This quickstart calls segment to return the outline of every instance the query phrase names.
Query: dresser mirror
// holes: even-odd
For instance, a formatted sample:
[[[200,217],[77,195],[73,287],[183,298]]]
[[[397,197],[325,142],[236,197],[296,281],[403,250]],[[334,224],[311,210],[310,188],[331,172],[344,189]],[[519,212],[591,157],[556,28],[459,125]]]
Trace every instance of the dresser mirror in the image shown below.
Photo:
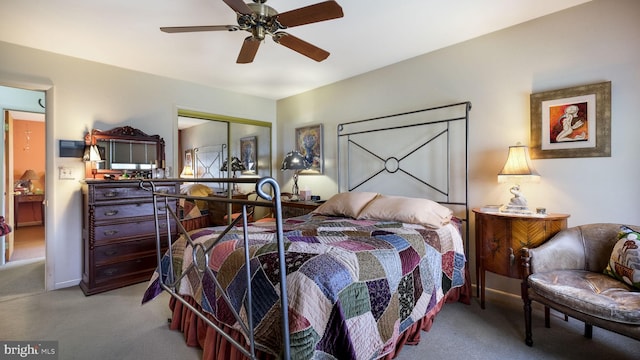
[[[125,174],[132,176],[148,177],[153,169],[165,168],[165,147],[164,140],[158,135],[148,135],[140,130],[129,126],[124,126],[105,131],[93,130],[85,135],[85,178],[91,178],[102,179],[106,175],[114,174],[118,175]]]

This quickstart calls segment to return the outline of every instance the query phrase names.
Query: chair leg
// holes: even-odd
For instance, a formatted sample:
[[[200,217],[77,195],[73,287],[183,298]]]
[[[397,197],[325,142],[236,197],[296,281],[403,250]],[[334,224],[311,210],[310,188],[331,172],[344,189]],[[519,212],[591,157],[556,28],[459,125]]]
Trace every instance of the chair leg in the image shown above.
[[[521,297],[523,301],[524,314],[525,326],[525,344],[531,347],[533,343],[532,338],[531,319],[532,321],[531,306],[531,300],[528,295],[528,287],[524,280],[521,285]]]
[[[545,326],[546,328],[550,328],[550,308],[547,306],[544,307],[545,322]]]
[[[592,333],[593,329],[592,325],[585,322],[585,328],[584,337],[590,339],[592,338]]]

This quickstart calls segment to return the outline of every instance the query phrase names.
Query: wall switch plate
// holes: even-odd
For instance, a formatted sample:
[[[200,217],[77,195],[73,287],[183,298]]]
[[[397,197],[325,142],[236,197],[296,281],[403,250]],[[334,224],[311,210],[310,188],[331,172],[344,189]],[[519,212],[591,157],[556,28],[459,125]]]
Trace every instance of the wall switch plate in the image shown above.
[[[73,180],[74,178],[73,173],[71,168],[61,167],[59,169],[59,179],[62,180]]]

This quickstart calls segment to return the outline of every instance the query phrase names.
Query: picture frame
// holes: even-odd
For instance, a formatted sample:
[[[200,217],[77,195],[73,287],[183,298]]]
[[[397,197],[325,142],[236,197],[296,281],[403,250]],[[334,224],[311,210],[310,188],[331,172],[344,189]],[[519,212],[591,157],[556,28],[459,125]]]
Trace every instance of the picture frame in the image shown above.
[[[192,155],[193,150],[191,149],[187,149],[189,150],[185,150],[184,162],[183,166],[189,166],[193,168],[193,164]]]
[[[323,128],[322,124],[316,124],[307,126],[301,127],[295,129],[295,149],[299,152],[311,163],[311,167],[308,169],[300,171],[300,174],[323,174],[324,166],[323,155]]]
[[[258,172],[258,157],[257,136],[251,136],[249,137],[244,137],[240,139],[240,151],[241,155],[240,159],[246,169],[242,171],[242,174],[247,175],[256,175]]]
[[[530,94],[530,155],[532,159],[589,157],[611,157],[611,81],[598,83]]]

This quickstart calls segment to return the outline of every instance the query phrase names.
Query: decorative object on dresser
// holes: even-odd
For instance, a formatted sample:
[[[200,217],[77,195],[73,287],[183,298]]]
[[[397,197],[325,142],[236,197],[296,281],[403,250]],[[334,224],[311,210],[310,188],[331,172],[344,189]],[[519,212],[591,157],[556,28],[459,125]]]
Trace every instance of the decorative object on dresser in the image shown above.
[[[509,202],[501,211],[509,213],[524,214],[532,214],[528,207],[527,201],[520,190],[520,182],[532,182],[539,181],[540,176],[534,168],[530,159],[527,147],[518,143],[517,145],[509,147],[509,153],[505,165],[498,175],[498,182],[512,182],[515,184],[509,191],[514,195]]]
[[[485,270],[501,275],[517,279],[522,279],[523,271],[519,260],[521,248],[538,246],[566,227],[569,214],[548,214],[544,217],[490,212],[483,212],[476,208],[472,210],[475,214],[476,244],[476,277],[477,289],[482,309],[485,305]]]
[[[147,280],[157,265],[153,200],[151,194],[141,188],[139,180],[126,180],[110,181],[89,179],[82,184],[83,206],[83,266],[81,288],[86,296]],[[162,182],[158,187],[158,191],[173,194],[179,193],[179,184],[174,182]],[[167,230],[166,217],[158,221],[165,234]],[[177,234],[176,222],[171,220],[169,226],[173,234]],[[158,203],[158,212],[164,213],[164,203]],[[177,200],[173,200],[169,205],[175,212]]]
[[[302,170],[308,169],[311,165],[303,155],[299,152],[294,150],[289,152],[285,157],[282,162],[281,169],[282,171],[289,170],[294,170],[294,177],[293,175],[294,184],[292,190],[292,195],[291,200],[295,201],[299,200],[299,193],[298,180],[299,172]]]

